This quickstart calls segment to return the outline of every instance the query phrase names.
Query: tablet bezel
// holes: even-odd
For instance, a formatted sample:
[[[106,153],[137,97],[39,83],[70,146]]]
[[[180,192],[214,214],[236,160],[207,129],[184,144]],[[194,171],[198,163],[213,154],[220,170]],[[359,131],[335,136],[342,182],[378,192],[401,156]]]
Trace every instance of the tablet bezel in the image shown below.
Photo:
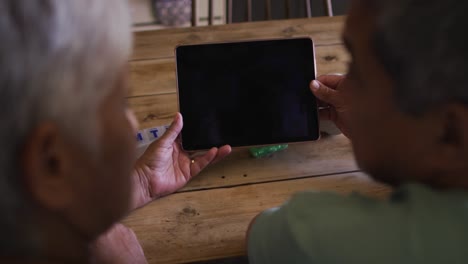
[[[315,78],[317,78],[317,69],[316,60],[315,45],[313,39],[309,36],[296,36],[298,37],[282,38],[276,38],[254,39],[250,39],[231,41],[208,42],[204,42],[192,44],[181,44],[176,46],[174,50],[175,57],[176,73],[176,83],[177,103],[178,111],[181,112],[180,105],[179,75],[178,66],[178,59],[177,50],[182,47],[193,46],[200,46],[218,44],[226,44],[249,43],[267,41],[299,40],[307,39],[311,41],[311,45],[313,58],[311,58],[313,62],[314,74]],[[270,146],[284,144],[298,144],[307,142],[311,142],[319,140],[321,136],[320,132],[320,128],[319,111],[318,103],[316,101],[315,121],[316,119],[316,133],[317,137],[309,140],[303,141],[290,141],[280,142],[268,144],[246,145],[236,146],[231,146],[234,148],[246,148],[262,146]],[[181,145],[183,150],[192,152],[205,151],[209,150],[209,148],[193,149],[187,149],[184,147],[182,134],[183,132],[183,128],[180,135]]]

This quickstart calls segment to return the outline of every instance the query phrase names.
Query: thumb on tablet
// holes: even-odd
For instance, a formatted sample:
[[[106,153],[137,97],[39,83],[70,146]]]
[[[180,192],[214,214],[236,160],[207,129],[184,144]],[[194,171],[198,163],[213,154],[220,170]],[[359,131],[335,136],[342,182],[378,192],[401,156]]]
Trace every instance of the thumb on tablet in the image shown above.
[[[176,140],[182,129],[183,125],[183,119],[181,114],[177,112],[172,123],[161,138],[160,141],[163,147],[164,146],[168,146],[172,145],[175,140]]]
[[[340,103],[340,97],[339,92],[335,90],[330,88],[318,81],[314,80],[313,80],[310,85],[311,90],[316,97],[321,101],[325,103],[330,105],[335,106]]]

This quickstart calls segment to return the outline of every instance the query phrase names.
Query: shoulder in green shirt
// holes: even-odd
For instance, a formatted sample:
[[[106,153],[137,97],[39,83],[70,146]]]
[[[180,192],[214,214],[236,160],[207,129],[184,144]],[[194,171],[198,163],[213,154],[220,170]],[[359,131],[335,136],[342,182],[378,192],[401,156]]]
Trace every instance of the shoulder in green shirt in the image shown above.
[[[354,194],[347,197],[330,193],[306,192],[295,195],[292,199],[281,207],[266,211],[257,218],[252,226],[248,240],[249,261],[253,264],[268,263],[316,263],[320,264],[329,263],[453,263],[468,263],[468,192],[458,191],[436,191],[422,185],[412,184],[404,186],[395,192],[389,201],[380,201]]]

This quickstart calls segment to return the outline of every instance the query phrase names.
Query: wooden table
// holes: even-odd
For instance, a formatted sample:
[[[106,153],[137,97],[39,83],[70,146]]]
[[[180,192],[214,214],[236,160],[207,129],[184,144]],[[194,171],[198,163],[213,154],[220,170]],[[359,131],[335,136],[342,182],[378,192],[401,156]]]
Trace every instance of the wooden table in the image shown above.
[[[391,191],[388,187],[375,183],[358,170],[353,158],[350,143],[343,135],[326,137],[317,142],[292,145],[287,150],[263,159],[252,159],[245,150],[236,150],[225,160],[209,168],[177,193],[158,200],[131,214],[124,222],[135,231],[144,249],[149,263],[180,263],[245,255],[245,234],[248,224],[255,215],[268,208],[280,205],[296,192],[312,189],[349,193],[353,191],[357,191],[376,197],[384,197]],[[129,97],[130,104],[136,114],[142,128],[164,125],[170,123],[177,109],[174,52],[174,47],[179,44],[280,37],[312,36],[316,44],[317,66],[319,74],[340,72],[346,72],[346,64],[349,58],[344,48],[340,37],[344,21],[344,17],[335,17],[234,24],[220,26],[139,32],[135,33],[135,48],[131,63],[131,73],[132,87]]]

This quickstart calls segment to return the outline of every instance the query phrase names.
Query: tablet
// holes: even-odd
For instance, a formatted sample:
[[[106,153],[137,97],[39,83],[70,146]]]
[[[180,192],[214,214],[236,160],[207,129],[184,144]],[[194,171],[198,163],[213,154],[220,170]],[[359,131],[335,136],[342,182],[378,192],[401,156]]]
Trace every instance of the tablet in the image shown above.
[[[189,45],[181,45],[176,48],[176,63],[179,109],[184,119],[184,126],[181,134],[182,146],[186,151],[203,150],[228,144],[234,147],[277,144],[318,140],[319,136],[318,114],[316,100],[309,88],[310,82],[315,79],[315,62],[313,41],[309,38],[284,39]]]

